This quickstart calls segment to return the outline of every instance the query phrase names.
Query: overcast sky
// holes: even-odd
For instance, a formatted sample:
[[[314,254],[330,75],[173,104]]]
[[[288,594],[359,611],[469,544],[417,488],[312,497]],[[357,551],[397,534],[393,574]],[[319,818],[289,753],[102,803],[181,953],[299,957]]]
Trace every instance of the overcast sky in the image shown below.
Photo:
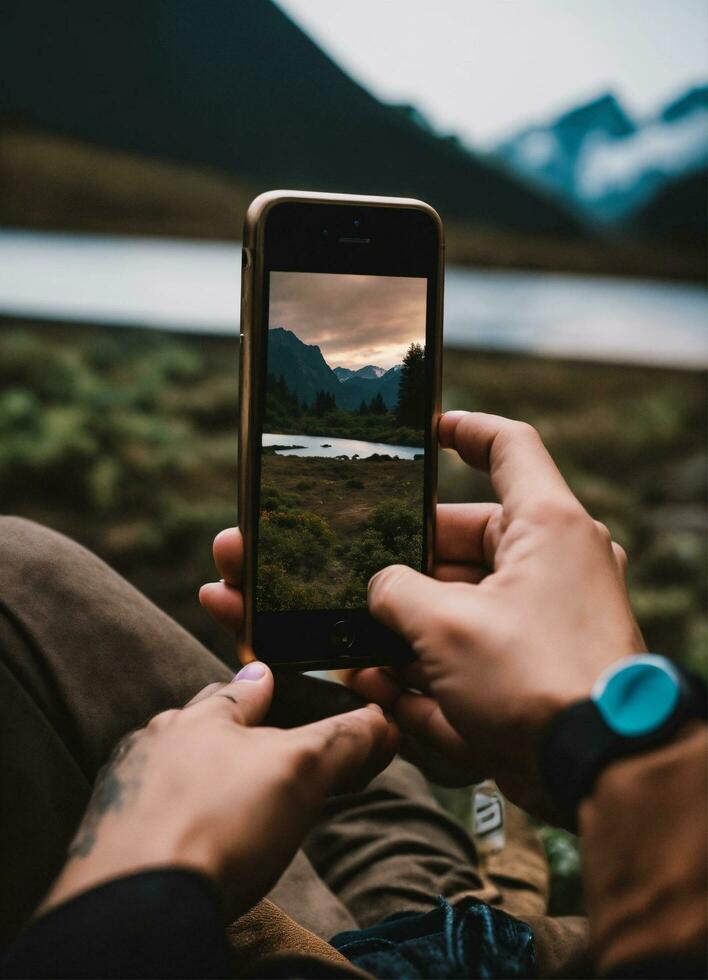
[[[425,343],[426,280],[418,278],[307,273],[272,272],[270,279],[270,327],[284,327],[295,333],[302,342],[319,346],[330,368],[340,366],[355,369],[371,364],[387,369],[401,362],[410,342]]]
[[[489,145],[524,124],[541,121],[611,88],[635,114],[649,114],[687,87],[708,78],[708,3],[704,0],[278,0],[280,6],[359,82],[385,101],[416,104],[440,130],[456,133],[472,145]]]

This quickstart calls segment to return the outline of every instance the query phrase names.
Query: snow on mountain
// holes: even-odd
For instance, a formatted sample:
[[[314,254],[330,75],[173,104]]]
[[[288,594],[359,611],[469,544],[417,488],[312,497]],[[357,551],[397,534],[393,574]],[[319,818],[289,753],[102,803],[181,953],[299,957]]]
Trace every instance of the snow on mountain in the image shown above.
[[[530,126],[498,146],[497,155],[518,172],[569,200],[596,220],[620,221],[629,218],[662,188],[708,167],[708,84],[688,90],[653,116],[639,120],[632,119],[615,96],[609,93],[560,116],[547,124]]]
[[[373,365],[367,365],[363,367],[355,370],[339,366],[333,369],[340,381],[345,381],[353,377],[372,379],[377,379],[381,377],[386,373],[386,369]]]
[[[590,202],[600,200],[610,194],[623,193],[630,195],[645,174],[652,173],[652,185],[657,186],[665,180],[698,168],[708,162],[708,108],[697,108],[689,114],[671,122],[659,119],[649,122],[628,138],[617,140],[610,139],[602,134],[590,134],[584,141],[575,166],[575,192],[580,198]],[[652,190],[644,181],[642,197]]]

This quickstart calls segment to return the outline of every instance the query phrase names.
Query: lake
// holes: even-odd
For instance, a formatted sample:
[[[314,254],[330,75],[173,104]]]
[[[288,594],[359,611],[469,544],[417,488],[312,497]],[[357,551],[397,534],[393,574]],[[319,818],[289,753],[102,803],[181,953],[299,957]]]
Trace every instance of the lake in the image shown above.
[[[528,352],[539,355],[695,368],[708,367],[708,293],[701,285],[534,272],[474,270],[451,267],[446,272],[445,315],[445,343],[450,347]],[[234,243],[21,231],[0,228],[0,315],[136,326],[211,334],[237,334],[240,296],[240,244]]]
[[[413,459],[416,454],[423,454],[423,448],[403,446],[324,436],[294,435],[263,433],[262,446],[297,446],[301,448],[275,450],[275,454],[283,456],[318,457],[334,457],[345,455],[350,458],[357,454],[362,459],[375,454],[393,456],[405,459]]]

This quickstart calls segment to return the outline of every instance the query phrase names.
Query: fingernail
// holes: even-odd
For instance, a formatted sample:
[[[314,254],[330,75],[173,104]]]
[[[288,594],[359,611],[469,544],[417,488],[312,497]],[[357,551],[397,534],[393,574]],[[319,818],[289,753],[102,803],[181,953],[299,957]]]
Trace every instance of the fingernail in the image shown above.
[[[379,714],[383,715],[384,713],[383,708],[379,704],[371,702],[366,705],[367,708],[377,711]]]
[[[265,676],[266,668],[262,662],[256,661],[252,661],[244,666],[234,677],[234,680],[243,681],[241,680],[256,681],[261,679]]]
[[[372,576],[369,581],[367,587],[370,591],[376,579],[380,576],[383,569],[381,569]]]

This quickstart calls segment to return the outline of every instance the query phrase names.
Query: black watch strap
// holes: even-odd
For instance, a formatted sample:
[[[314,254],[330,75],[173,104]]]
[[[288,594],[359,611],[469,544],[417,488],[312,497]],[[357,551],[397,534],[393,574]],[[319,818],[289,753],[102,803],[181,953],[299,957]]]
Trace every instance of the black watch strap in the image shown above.
[[[642,737],[625,737],[615,732],[607,725],[594,701],[586,700],[575,703],[564,710],[552,721],[542,747],[541,768],[547,790],[565,813],[567,823],[573,827],[579,802],[591,791],[600,771],[613,760],[641,753],[670,739],[685,722],[692,718],[706,718],[707,700],[705,683],[696,676],[681,672],[682,696],[671,718],[656,731]]]

